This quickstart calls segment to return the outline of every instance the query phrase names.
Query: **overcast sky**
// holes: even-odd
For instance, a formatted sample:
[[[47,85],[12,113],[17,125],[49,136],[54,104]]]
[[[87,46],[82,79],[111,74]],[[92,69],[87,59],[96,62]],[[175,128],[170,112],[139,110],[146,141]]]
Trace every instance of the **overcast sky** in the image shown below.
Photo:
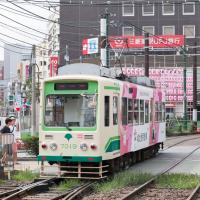
[[[4,16],[8,17],[20,23],[42,32],[47,33],[47,22],[43,20],[36,17],[38,19],[29,18],[32,16],[22,16],[20,15],[25,15],[26,11],[19,8],[15,6],[8,2],[7,3],[2,1],[0,1],[0,60],[4,60],[4,49],[2,48],[4,45],[3,41],[7,43],[20,44],[31,46],[31,44],[35,44],[39,44],[42,39],[42,38],[46,36],[28,28],[22,26],[10,20],[5,18]],[[37,6],[28,3],[24,5],[24,4],[21,3],[16,5],[20,6],[28,10],[31,12],[44,17],[47,18],[51,12],[47,9],[43,9]],[[30,44],[27,44],[8,37],[11,37],[30,43]],[[23,33],[18,30],[17,29],[19,29],[27,32],[31,34],[29,34]],[[14,29],[8,26],[12,26],[18,28]],[[20,13],[16,12],[20,10]],[[29,13],[27,14],[31,15],[33,14]],[[39,38],[35,36],[43,37]],[[33,34],[37,36],[30,35]]]

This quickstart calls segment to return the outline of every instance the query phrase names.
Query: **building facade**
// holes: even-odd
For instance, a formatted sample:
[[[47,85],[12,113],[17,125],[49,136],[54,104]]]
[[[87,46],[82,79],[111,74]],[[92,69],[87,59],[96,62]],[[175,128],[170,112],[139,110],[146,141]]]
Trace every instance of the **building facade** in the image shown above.
[[[42,41],[38,47],[36,47],[36,65],[37,63],[36,72],[36,81],[40,83],[42,79],[48,78],[50,73],[49,70],[50,70],[49,67],[49,63],[48,48],[48,44],[47,40],[43,40],[45,41]]]
[[[60,35],[60,7],[56,5],[49,16],[49,21],[47,26],[48,32],[48,43],[47,48],[48,46],[48,51],[47,56],[49,57],[48,70],[48,76],[55,76],[57,73],[57,66],[55,70],[54,67],[54,60],[55,58],[58,63],[58,59],[60,51],[60,45],[59,41]]]
[[[109,36],[142,36],[147,31],[150,35],[185,35],[185,43],[186,47],[163,49],[150,49],[150,59],[149,57],[150,68],[174,68],[179,67],[183,68],[186,63],[186,67],[192,70],[195,42],[200,46],[200,26],[199,22],[200,14],[200,3],[196,1],[172,0],[164,1],[154,0],[146,1],[142,0],[128,1],[119,0],[107,1],[95,0],[91,1],[87,0],[79,1],[70,1],[60,0],[60,15],[60,66],[66,65],[65,56],[68,52],[66,52],[66,45],[68,46],[70,60],[78,61],[81,56],[84,62],[94,62],[100,64],[99,55],[93,55],[82,57],[82,40],[86,38],[99,37],[100,33],[100,19],[102,14],[110,13],[109,20]],[[137,67],[144,68],[144,53],[135,49],[129,49],[120,51],[122,67],[139,68]],[[169,109],[182,115],[183,113],[183,101],[168,101]],[[112,67],[116,61],[117,51],[110,49],[110,61]],[[188,101],[188,111],[191,119],[192,101]],[[197,56],[197,64],[200,60],[200,56]],[[184,55],[185,53],[187,58],[185,63]],[[199,93],[200,93],[200,84],[198,84]],[[200,80],[198,77],[198,83]]]
[[[80,57],[82,52],[82,42],[83,38],[99,37],[100,29],[100,15],[105,14],[105,10],[110,13],[111,13],[109,27],[109,35],[135,35],[137,36],[144,35],[144,31],[154,35],[186,35],[186,45],[194,46],[194,40],[199,40],[200,28],[198,20],[200,17],[200,6],[199,2],[187,2],[179,0],[161,1],[156,0],[144,1],[123,1],[121,0],[109,1],[108,4],[103,2],[100,0],[90,1],[86,0],[82,1],[76,1],[78,3],[68,2],[61,0],[60,17],[60,21],[61,25],[60,30],[60,65],[65,64],[66,45],[69,46],[70,59],[76,59]],[[161,54],[167,54],[164,50]]]
[[[0,86],[0,106],[3,106],[4,96],[4,91],[5,89],[4,84],[1,83]],[[4,62],[2,61],[0,61],[0,83],[4,78]]]

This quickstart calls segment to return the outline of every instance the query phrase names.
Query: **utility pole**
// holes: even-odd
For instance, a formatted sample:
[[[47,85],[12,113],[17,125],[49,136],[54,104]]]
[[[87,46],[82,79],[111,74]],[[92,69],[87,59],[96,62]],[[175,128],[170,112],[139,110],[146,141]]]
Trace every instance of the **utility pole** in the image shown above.
[[[105,13],[107,14],[103,15],[100,21],[100,28],[101,44],[101,64],[104,68],[105,67],[109,68],[109,46],[108,35],[109,13]]]
[[[67,44],[66,46],[66,56],[65,54],[66,65],[70,64],[69,50],[69,46]]]
[[[32,130],[31,134],[33,137],[36,133],[36,98],[35,83],[35,73],[36,57],[35,53],[36,51],[36,47],[37,46],[33,45],[32,50],[32,111],[31,118]]]
[[[149,77],[149,33],[145,32],[145,76],[148,77]]]
[[[186,83],[187,79],[186,80],[187,72],[186,74],[187,70],[187,57],[186,52],[186,48],[185,45],[183,49],[184,63],[183,77],[184,91],[184,97],[183,95],[184,101],[183,100],[184,106],[184,124],[183,122],[184,126],[184,129],[187,129],[187,87]]]
[[[194,49],[193,52],[194,50],[193,63],[193,130],[196,131],[197,125],[197,41],[195,41]]]

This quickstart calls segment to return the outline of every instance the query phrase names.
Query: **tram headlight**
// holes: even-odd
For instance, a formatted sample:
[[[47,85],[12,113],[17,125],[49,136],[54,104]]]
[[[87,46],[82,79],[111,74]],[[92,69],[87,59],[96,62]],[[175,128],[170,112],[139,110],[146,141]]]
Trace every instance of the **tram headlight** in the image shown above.
[[[88,147],[86,143],[82,143],[81,145],[80,143],[80,148],[82,151],[86,151],[88,148]]]
[[[91,144],[90,147],[92,150],[96,150],[97,148],[98,147],[94,144]]]
[[[50,145],[50,149],[53,151],[55,151],[57,148],[57,144],[55,143],[51,143]]]
[[[47,149],[47,144],[43,142],[41,145],[41,146],[43,149]]]

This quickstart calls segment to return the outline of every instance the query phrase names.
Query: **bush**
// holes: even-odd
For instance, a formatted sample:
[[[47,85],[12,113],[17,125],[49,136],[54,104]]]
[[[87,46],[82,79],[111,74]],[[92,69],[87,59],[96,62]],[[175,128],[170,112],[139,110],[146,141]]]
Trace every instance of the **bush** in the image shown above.
[[[32,155],[36,155],[36,157],[39,153],[39,138],[40,137],[36,136],[27,135],[23,137],[22,140],[23,141],[25,150]]]

